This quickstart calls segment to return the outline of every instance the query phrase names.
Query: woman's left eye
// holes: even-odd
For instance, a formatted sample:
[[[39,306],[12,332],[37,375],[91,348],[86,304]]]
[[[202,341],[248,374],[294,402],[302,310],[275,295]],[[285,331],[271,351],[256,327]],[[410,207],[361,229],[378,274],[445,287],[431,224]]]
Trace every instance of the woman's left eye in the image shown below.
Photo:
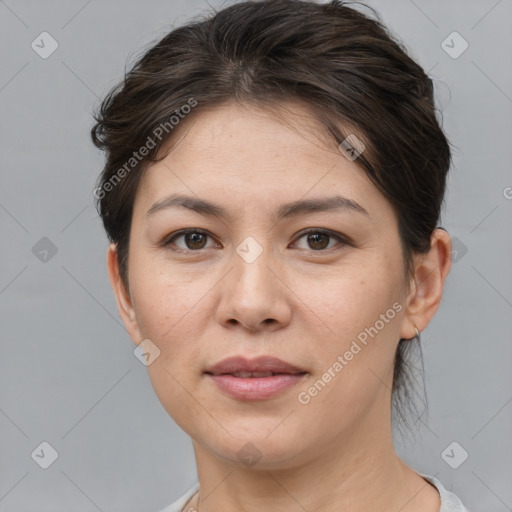
[[[342,237],[330,231],[314,229],[308,231],[303,233],[298,239],[299,240],[307,236],[307,242],[314,251],[317,251],[326,249],[330,249],[328,240],[329,238],[338,240],[341,244],[346,243],[346,240]]]
[[[198,229],[186,229],[178,232],[171,237],[166,239],[162,245],[166,247],[173,245],[177,246],[178,250],[196,252],[208,246],[205,245],[206,239],[211,236],[208,233]],[[316,252],[332,248],[328,239],[335,239],[343,244],[348,242],[343,237],[330,231],[317,229],[311,229],[301,234],[297,240],[307,237],[306,242],[309,246],[305,249],[311,249]],[[181,247],[174,242],[183,237],[185,243],[185,247]]]

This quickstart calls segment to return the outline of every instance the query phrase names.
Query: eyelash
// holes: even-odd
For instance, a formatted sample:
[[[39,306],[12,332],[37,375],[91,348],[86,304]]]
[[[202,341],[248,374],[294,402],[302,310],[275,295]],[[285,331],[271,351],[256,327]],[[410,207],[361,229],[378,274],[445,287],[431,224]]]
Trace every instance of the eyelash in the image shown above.
[[[183,249],[179,248],[175,249],[170,247],[177,238],[193,233],[200,234],[208,237],[213,238],[209,233],[200,229],[189,228],[187,229],[181,230],[164,239],[161,245],[165,248],[176,252],[187,253],[193,252],[197,253],[202,251],[204,249]],[[299,234],[297,241],[306,236],[313,233],[326,235],[328,237],[337,239],[341,243],[336,245],[350,245],[350,241],[345,237],[329,230],[312,228]],[[327,252],[335,248],[336,246],[330,248],[315,250],[311,248],[311,252],[318,253]]]

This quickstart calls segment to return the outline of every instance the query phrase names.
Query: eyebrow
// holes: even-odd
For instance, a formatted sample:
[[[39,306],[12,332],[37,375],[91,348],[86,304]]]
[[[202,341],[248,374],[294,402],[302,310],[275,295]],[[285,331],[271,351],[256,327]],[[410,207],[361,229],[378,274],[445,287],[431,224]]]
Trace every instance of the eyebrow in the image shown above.
[[[300,200],[281,205],[275,215],[273,220],[277,221],[289,218],[303,214],[341,210],[363,214],[370,218],[368,211],[362,206],[354,200],[338,195],[335,196],[315,199]],[[183,207],[205,216],[216,216],[228,221],[232,221],[232,217],[224,207],[215,203],[194,197],[177,194],[173,194],[153,204],[146,213],[147,218],[162,210],[174,207]]]

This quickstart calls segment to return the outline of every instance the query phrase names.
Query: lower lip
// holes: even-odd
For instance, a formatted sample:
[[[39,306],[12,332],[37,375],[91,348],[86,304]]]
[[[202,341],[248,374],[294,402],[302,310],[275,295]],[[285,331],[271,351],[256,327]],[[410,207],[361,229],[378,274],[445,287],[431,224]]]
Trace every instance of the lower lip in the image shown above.
[[[216,375],[207,374],[221,390],[231,397],[242,400],[261,400],[271,398],[296,385],[306,374],[281,374],[268,377],[252,377],[246,378],[236,377],[230,374]]]

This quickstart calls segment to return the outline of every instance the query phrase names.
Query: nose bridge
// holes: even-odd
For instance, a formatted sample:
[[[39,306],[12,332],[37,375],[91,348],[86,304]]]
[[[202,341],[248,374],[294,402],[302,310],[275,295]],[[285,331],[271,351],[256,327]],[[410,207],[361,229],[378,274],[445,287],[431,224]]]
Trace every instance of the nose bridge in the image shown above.
[[[245,300],[248,293],[253,295],[253,299],[268,294],[268,286],[271,285],[272,278],[272,274],[269,269],[271,257],[271,251],[268,245],[268,240],[263,240],[263,237],[258,237],[260,241],[252,236],[247,236],[236,248],[234,276],[236,289],[236,293],[240,295],[240,299]]]
[[[289,314],[285,299],[282,295],[283,290],[273,272],[272,253],[266,242],[269,238],[260,237],[261,243],[254,237],[248,236],[235,248],[236,252],[233,259],[233,268],[229,275],[229,284],[225,290],[222,299],[223,306],[220,310],[223,322],[231,322],[235,321],[251,330],[256,330],[268,324],[270,320],[280,323],[287,322]]]

